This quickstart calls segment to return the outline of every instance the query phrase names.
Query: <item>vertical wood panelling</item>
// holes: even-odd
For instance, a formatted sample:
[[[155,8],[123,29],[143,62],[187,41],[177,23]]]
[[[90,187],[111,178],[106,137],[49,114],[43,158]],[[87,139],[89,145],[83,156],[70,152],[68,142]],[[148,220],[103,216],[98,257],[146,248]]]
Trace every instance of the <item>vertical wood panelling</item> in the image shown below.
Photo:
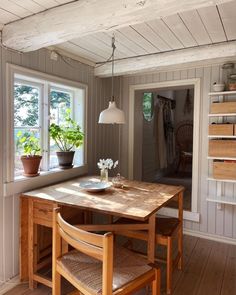
[[[3,157],[0,157],[0,279],[2,282],[4,278],[3,263],[3,196]],[[0,128],[0,155],[4,154],[3,153],[3,148],[4,146],[2,138],[3,138],[3,128]],[[0,123],[2,127],[3,125],[3,101],[4,100],[0,99]],[[0,68],[2,68],[2,53],[3,51],[1,47],[0,48]],[[0,89],[2,89],[3,85],[3,76],[1,72],[0,81]],[[1,99],[1,95],[0,97]]]
[[[5,124],[3,117],[3,112],[9,102],[9,97],[6,97],[6,62],[11,63],[71,80],[77,81],[88,85],[88,122],[87,129],[88,151],[88,164],[90,173],[94,173],[96,165],[97,155],[101,154],[104,147],[100,147],[100,138],[96,133],[98,129],[97,126],[98,113],[100,110],[100,99],[104,100],[104,96],[101,96],[100,90],[102,80],[94,77],[94,69],[77,61],[69,60],[71,66],[66,63],[60,57],[57,62],[50,59],[50,51],[44,49],[26,54],[20,54],[5,50],[0,48],[0,66],[1,70],[0,89],[0,116],[1,120],[0,139],[0,227],[0,281],[6,280],[18,274],[19,232],[19,195],[3,197],[3,191],[4,177],[3,172],[7,164],[4,147],[6,147],[4,130],[7,130]],[[114,150],[117,154],[117,146]],[[113,142],[116,135],[114,132]],[[107,89],[105,85],[101,88]],[[106,102],[101,103],[105,105]]]
[[[171,72],[158,72],[150,74],[133,76],[125,76],[123,79],[123,89],[122,94],[124,99],[123,103],[125,112],[127,117],[129,105],[127,99],[129,95],[129,86],[145,83],[154,83],[159,81],[176,80],[196,78],[201,78],[201,102],[200,113],[202,117],[200,126],[199,167],[198,207],[198,211],[200,214],[200,223],[185,221],[184,226],[188,229],[221,236],[236,238],[236,206],[222,206],[222,210],[218,210],[215,203],[210,203],[206,201],[207,194],[216,194],[216,183],[207,181],[208,174],[211,169],[211,162],[208,163],[207,159],[208,151],[208,140],[207,136],[208,132],[208,122],[209,100],[208,94],[214,82],[219,82],[222,77],[222,74],[220,65],[216,65],[212,66],[202,67],[180,70],[178,70]],[[123,127],[122,142],[122,155],[121,160],[122,174],[127,177],[128,173],[127,167],[128,159],[128,125]],[[236,194],[236,186],[232,184],[225,184],[225,191],[229,196]]]

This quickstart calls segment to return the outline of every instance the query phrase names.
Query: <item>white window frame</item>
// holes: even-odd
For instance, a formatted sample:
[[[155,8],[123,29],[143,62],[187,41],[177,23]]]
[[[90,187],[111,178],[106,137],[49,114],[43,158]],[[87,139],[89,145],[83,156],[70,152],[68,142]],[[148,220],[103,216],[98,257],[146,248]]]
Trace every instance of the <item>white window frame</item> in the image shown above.
[[[66,179],[84,174],[88,172],[87,161],[87,104],[88,86],[82,83],[69,80],[40,72],[8,63],[6,66],[6,97],[7,103],[5,104],[6,112],[6,126],[5,130],[6,147],[5,151],[6,159],[6,168],[4,178],[5,185],[4,194],[8,195],[21,192],[58,181],[62,181]],[[49,83],[52,89],[54,87],[60,89],[56,86],[64,85],[69,88],[82,90],[84,93],[83,110],[83,131],[85,135],[84,140],[84,165],[63,171],[59,169],[54,169],[47,171],[43,171],[39,176],[32,178],[21,177],[20,179],[15,179],[14,166],[14,160],[15,158],[14,149],[14,86],[15,75],[23,76],[27,77],[27,81],[33,84],[37,80],[36,84],[38,85],[42,83],[44,86],[46,81],[47,87],[42,87],[42,96],[49,95],[50,90]],[[41,136],[43,136],[43,129],[48,127],[48,120],[43,120],[42,125]],[[43,99],[41,103],[46,103]],[[48,108],[44,108],[45,113],[47,109]],[[48,115],[44,113],[44,117]]]

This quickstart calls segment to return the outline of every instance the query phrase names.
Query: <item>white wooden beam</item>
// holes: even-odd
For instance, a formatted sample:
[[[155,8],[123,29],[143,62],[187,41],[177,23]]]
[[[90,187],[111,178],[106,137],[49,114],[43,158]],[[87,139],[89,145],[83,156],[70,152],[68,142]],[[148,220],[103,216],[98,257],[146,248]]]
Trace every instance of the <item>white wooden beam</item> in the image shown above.
[[[115,75],[121,75],[132,74],[140,72],[161,70],[168,69],[171,67],[182,67],[191,63],[195,63],[195,65],[199,63],[208,62],[206,63],[213,62],[217,59],[218,60],[222,58],[227,58],[236,59],[236,41],[231,42],[226,42],[212,45],[190,48],[178,50],[162,53],[153,54],[144,56],[137,57],[124,59],[115,61]],[[111,76],[111,66],[110,62],[95,68],[95,75],[102,77]]]
[[[90,34],[98,32],[117,29],[117,28],[144,22],[145,21],[170,15],[211,5],[215,5],[231,1],[229,0],[162,0],[96,0],[91,1],[85,0],[80,0],[54,8],[48,10],[15,22],[8,24],[3,27],[3,32],[2,41],[4,45],[10,48],[24,52],[32,51],[44,47],[53,45]]]

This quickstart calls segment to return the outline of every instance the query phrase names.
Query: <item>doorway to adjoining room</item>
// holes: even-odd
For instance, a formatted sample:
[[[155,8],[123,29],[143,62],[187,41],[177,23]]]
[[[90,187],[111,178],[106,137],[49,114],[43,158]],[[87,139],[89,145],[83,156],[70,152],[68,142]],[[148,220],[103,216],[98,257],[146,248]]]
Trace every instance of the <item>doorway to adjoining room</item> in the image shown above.
[[[142,91],[137,91],[136,95],[140,98],[139,101],[142,105],[143,116],[142,133],[142,180],[152,182],[156,182],[165,184],[182,185],[185,187],[184,198],[184,210],[191,211],[192,195],[192,169],[193,147],[193,130],[194,98],[194,90],[193,86],[174,87],[163,89],[153,89]],[[175,207],[176,203],[174,202],[169,204],[170,207]]]

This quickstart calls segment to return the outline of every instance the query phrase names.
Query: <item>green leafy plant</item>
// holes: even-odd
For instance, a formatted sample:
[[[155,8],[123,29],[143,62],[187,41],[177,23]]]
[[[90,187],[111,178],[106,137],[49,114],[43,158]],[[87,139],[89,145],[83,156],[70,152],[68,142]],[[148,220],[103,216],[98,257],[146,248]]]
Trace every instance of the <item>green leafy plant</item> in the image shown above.
[[[17,140],[16,144],[18,149],[22,149],[24,153],[24,155],[31,157],[37,155],[39,155],[41,150],[40,147],[39,140],[36,136],[35,132],[29,132],[31,131],[25,132],[19,131],[17,134]]]
[[[54,123],[51,124],[49,130],[50,135],[52,139],[53,139],[60,150],[65,152],[67,151],[71,151],[73,147],[77,148],[82,145],[84,137],[84,135],[81,130],[81,128],[77,123],[77,122],[72,119],[71,120],[70,113],[71,113],[70,109],[67,109],[66,112],[65,119],[65,123],[60,125],[60,126]]]

